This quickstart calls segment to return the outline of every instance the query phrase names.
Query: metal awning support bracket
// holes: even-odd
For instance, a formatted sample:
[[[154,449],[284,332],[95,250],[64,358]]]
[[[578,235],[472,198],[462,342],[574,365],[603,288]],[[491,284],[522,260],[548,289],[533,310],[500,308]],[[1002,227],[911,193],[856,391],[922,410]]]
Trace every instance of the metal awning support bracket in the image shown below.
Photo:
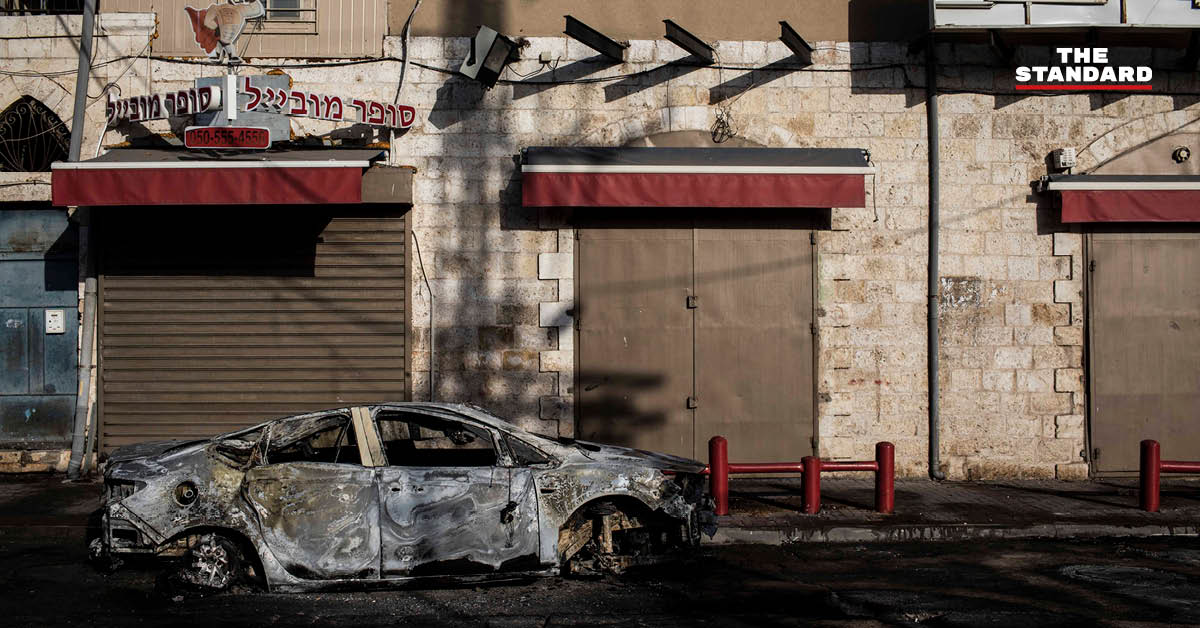
[[[710,64],[715,62],[715,52],[714,48],[698,37],[679,26],[670,19],[663,20],[666,30],[664,37],[686,51]]]
[[[624,62],[626,49],[630,46],[627,42],[618,41],[607,36],[570,15],[565,15],[566,25],[563,33],[595,50],[607,58],[619,63]]]
[[[812,65],[811,55],[813,48],[785,21],[780,21],[781,33],[780,39],[804,65]]]

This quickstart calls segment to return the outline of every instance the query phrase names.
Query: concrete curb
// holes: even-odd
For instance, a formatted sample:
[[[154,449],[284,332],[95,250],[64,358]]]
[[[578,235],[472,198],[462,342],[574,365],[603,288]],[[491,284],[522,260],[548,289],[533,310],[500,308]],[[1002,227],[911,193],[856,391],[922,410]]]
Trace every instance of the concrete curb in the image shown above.
[[[817,528],[758,529],[754,528],[720,528],[712,539],[703,538],[703,543],[712,545],[743,544],[778,545],[800,543],[883,543],[921,541],[956,541],[978,539],[1026,539],[1041,538],[1060,539],[1114,537],[1200,536],[1200,524],[1166,525],[1127,525],[1072,523],[1053,523],[1018,527],[998,525],[963,524],[948,524],[873,526],[834,525]]]

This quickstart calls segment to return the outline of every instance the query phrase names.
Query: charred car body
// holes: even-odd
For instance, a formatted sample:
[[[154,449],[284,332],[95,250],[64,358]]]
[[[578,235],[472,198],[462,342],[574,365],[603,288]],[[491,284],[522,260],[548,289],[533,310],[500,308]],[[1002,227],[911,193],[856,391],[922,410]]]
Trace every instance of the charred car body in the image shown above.
[[[697,544],[701,530],[714,531],[711,507],[703,493],[703,465],[693,460],[617,447],[535,436],[472,406],[424,403],[390,403],[332,410],[284,418],[204,441],[151,443],[120,448],[110,456],[106,473],[101,537],[93,542],[93,552],[105,558],[134,553],[185,556],[177,577],[193,585],[220,591],[246,573],[252,573],[271,590],[307,590],[354,582],[404,581],[425,576],[485,578],[501,575],[617,571],[640,557]]]

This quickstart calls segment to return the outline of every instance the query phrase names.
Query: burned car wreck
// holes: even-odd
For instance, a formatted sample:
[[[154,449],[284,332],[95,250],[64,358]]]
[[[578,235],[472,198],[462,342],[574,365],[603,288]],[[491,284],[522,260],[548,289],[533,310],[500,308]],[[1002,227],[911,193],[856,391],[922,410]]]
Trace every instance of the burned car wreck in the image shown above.
[[[183,557],[174,578],[197,587],[220,592],[246,575],[273,591],[309,590],[360,582],[405,581],[430,576],[482,579],[503,576],[567,573],[611,573],[664,551],[698,544],[701,532],[715,532],[711,504],[703,491],[702,463],[672,456],[565,439],[554,440],[528,433],[474,406],[433,403],[390,403],[325,411],[284,418],[206,440],[141,444],[120,448],[108,460],[100,537],[92,542],[93,556],[111,559],[128,553]]]

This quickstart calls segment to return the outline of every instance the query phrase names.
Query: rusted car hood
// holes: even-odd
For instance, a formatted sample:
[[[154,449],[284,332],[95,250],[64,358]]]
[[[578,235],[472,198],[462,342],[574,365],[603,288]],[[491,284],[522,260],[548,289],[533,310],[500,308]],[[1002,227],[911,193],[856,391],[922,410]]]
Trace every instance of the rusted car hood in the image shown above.
[[[706,465],[698,461],[672,455],[630,448],[584,441],[573,441],[568,447],[573,448],[586,458],[593,460],[602,460],[608,462],[616,462],[633,463],[658,469],[689,473],[697,473],[702,472]]]

